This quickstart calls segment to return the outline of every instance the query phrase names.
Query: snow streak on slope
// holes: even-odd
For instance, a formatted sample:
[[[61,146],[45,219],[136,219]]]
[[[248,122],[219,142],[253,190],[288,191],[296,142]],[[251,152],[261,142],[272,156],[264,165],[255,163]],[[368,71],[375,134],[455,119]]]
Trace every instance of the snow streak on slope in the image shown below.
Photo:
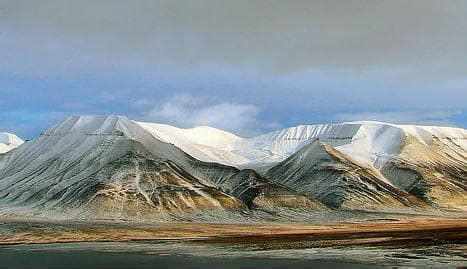
[[[10,133],[4,132],[0,132],[0,154],[3,153],[7,152],[19,146],[24,143],[24,141],[15,135]]]

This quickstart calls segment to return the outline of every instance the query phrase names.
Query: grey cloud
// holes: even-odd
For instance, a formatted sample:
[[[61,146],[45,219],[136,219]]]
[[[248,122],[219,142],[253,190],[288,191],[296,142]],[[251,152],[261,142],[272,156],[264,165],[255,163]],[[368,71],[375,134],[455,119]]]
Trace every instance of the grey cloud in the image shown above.
[[[223,128],[248,133],[268,131],[279,126],[368,118],[422,122],[427,121],[452,122],[465,127],[467,123],[465,113],[467,54],[467,1],[459,0],[400,0],[252,1],[229,1],[83,0],[79,1],[63,0],[0,0],[0,112],[8,114],[17,111],[15,116],[0,116],[3,128],[22,123],[29,136],[48,126],[31,118],[22,119],[18,115],[40,113],[89,114],[125,114],[135,118],[173,120],[184,126],[213,123]],[[175,113],[175,118],[169,119],[169,103],[179,104],[184,102],[173,97],[185,91],[201,97],[198,104],[189,104],[190,109]],[[212,109],[242,119],[225,127],[226,119],[209,118]],[[420,111],[424,113],[447,113],[426,119],[413,116]]]
[[[105,68],[115,68],[124,65],[157,68],[163,61],[191,68],[205,62],[215,62],[230,65],[247,66],[277,72],[285,72],[326,67],[340,69],[383,68],[398,68],[404,71],[407,80],[417,76],[430,77],[461,76],[467,67],[467,1],[412,0],[362,1],[155,1],[28,1],[0,1],[0,28],[3,33],[0,42],[12,50],[8,54],[1,50],[10,65],[16,64],[12,55],[21,54],[46,59],[65,69],[70,68],[84,69],[101,65]],[[25,61],[19,68],[34,68],[34,62]]]

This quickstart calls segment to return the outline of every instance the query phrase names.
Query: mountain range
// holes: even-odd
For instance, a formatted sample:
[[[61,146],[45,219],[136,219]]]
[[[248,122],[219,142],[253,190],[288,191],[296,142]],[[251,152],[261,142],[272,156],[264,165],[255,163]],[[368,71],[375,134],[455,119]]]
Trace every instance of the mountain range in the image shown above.
[[[304,125],[280,130],[251,138],[243,138],[228,132],[207,126],[183,129],[168,125],[134,121],[124,116],[74,116],[48,129],[39,136],[25,143],[12,134],[0,133],[0,149],[6,153],[0,154],[0,214],[60,218],[98,219],[177,220],[209,220],[261,218],[273,219],[282,215],[305,214],[322,210],[396,212],[464,212],[467,206],[466,191],[467,167],[466,163],[467,131],[461,128],[430,126],[400,125],[378,122],[351,122],[336,124]]]

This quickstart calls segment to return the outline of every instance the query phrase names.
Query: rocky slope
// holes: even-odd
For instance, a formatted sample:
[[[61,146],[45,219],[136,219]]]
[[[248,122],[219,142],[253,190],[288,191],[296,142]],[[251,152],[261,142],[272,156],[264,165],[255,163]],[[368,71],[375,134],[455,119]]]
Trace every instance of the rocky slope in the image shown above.
[[[405,192],[394,187],[376,170],[369,166],[359,165],[347,156],[321,141],[316,139],[282,162],[267,170],[265,176],[320,201],[333,208],[360,210],[387,210],[406,207],[425,207],[423,202]]]
[[[467,162],[465,150],[452,140],[435,137],[429,145],[424,143],[412,136],[407,136],[399,153],[395,156],[380,162],[378,165],[382,174],[395,186],[433,205],[438,207],[467,210]]]

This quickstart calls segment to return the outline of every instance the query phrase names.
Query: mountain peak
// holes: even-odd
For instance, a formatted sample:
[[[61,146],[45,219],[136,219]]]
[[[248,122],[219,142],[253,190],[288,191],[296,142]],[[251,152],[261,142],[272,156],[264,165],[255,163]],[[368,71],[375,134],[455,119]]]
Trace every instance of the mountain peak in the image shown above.
[[[8,145],[14,145],[18,146],[25,142],[24,141],[14,134],[6,132],[0,132],[0,143],[2,143]]]
[[[77,125],[93,123],[102,122],[111,120],[115,120],[124,119],[128,120],[129,119],[125,116],[115,115],[74,115],[67,118],[56,126],[65,126],[73,125],[71,126]]]
[[[19,146],[24,143],[24,141],[14,134],[6,132],[0,132],[0,154],[3,153],[7,152]]]
[[[44,132],[44,135],[49,135],[58,136],[68,134],[109,134],[113,132],[118,133],[120,132],[127,135],[131,129],[131,125],[134,125],[132,121],[127,118],[126,116],[112,115],[105,116],[101,115],[85,115],[81,116],[72,116],[66,119],[62,122],[56,125]]]

